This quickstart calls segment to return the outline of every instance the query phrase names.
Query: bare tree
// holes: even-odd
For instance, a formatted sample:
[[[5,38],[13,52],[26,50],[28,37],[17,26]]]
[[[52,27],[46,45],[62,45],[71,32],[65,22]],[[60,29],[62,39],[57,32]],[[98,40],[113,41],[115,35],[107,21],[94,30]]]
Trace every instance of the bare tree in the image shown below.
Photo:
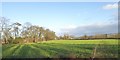
[[[13,32],[14,30],[14,39],[18,36],[19,32],[19,26],[21,26],[21,24],[17,22],[15,23],[12,24],[12,25],[14,29]]]
[[[0,17],[0,29],[1,37],[4,38],[4,42],[7,43],[9,42],[7,41],[9,37],[10,34],[9,33],[10,28],[9,27],[9,19],[8,19],[4,17]],[[2,37],[2,35],[3,35],[3,36]]]

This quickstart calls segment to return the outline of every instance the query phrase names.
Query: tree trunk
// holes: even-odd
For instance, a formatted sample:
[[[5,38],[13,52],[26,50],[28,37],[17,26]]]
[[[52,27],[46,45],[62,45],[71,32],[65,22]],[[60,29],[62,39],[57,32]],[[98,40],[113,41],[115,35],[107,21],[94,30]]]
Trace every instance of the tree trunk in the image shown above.
[[[33,42],[37,42],[35,40],[35,36],[33,39]]]
[[[5,45],[7,43],[6,39],[4,39]]]

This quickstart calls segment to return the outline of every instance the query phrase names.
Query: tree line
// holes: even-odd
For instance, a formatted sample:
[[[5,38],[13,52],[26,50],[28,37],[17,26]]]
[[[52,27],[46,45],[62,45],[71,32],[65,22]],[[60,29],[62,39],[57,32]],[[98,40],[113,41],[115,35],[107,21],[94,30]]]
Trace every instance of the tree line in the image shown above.
[[[63,36],[59,36],[59,38],[57,39],[62,40],[85,40],[98,39],[120,39],[120,33],[113,33],[111,34],[102,34],[90,35],[85,35],[77,37],[73,36],[74,35],[64,34]]]
[[[62,36],[56,36],[55,32],[51,30],[40,26],[34,25],[33,25],[29,22],[27,22],[23,24],[22,24],[18,22],[16,22],[10,23],[10,19],[8,19],[4,17],[0,17],[0,40],[1,38],[0,42],[1,40],[4,44],[11,43],[17,43],[15,44],[20,43],[24,43],[37,42],[44,41],[53,40],[57,39],[55,40],[82,40],[97,39],[118,39],[120,38],[120,34],[116,33],[117,34],[102,34],[90,35],[92,36],[85,35],[77,37],[76,37],[73,35],[65,34]]]
[[[110,34],[98,34],[89,36],[85,35],[84,36],[80,36],[80,39],[120,39],[120,34],[118,33],[114,33]]]
[[[33,25],[29,22],[25,22],[27,23],[22,24],[18,22],[10,23],[10,19],[8,19],[4,17],[0,17],[0,38],[2,41],[3,42],[6,44],[9,43],[25,43],[42,41],[54,40],[56,37],[56,36],[55,32],[49,29],[46,29],[42,27],[35,25]]]

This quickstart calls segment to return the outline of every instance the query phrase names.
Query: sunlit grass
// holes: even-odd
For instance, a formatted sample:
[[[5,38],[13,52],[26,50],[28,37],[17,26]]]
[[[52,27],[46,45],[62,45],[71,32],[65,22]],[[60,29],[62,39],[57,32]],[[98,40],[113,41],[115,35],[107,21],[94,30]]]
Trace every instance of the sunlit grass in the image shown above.
[[[106,40],[102,39],[104,40],[100,39],[102,40],[55,40],[44,42],[42,43],[54,43],[67,44],[118,44],[118,40],[116,39],[117,40],[113,39],[104,39]]]

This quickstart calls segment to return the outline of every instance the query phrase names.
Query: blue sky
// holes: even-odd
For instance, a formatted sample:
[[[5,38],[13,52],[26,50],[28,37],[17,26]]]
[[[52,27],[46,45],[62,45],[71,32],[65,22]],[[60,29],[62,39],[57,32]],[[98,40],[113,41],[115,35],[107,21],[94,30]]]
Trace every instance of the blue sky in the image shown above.
[[[2,0],[2,2],[118,2],[120,0]]]
[[[6,2],[2,3],[2,16],[3,16],[10,19],[12,23],[13,22],[19,22],[23,24],[26,22],[30,22],[34,25],[37,25],[42,26],[46,28],[48,28],[54,31],[59,34],[59,33],[63,33],[63,30],[65,34],[67,29],[70,33],[71,28],[72,30],[74,29],[81,26],[85,26],[89,25],[89,26],[93,24],[95,24],[93,25],[98,24],[103,25],[108,24],[108,26],[111,20],[114,16],[117,11],[116,5],[115,4],[117,3],[111,2],[70,2],[72,3],[68,2]]]

